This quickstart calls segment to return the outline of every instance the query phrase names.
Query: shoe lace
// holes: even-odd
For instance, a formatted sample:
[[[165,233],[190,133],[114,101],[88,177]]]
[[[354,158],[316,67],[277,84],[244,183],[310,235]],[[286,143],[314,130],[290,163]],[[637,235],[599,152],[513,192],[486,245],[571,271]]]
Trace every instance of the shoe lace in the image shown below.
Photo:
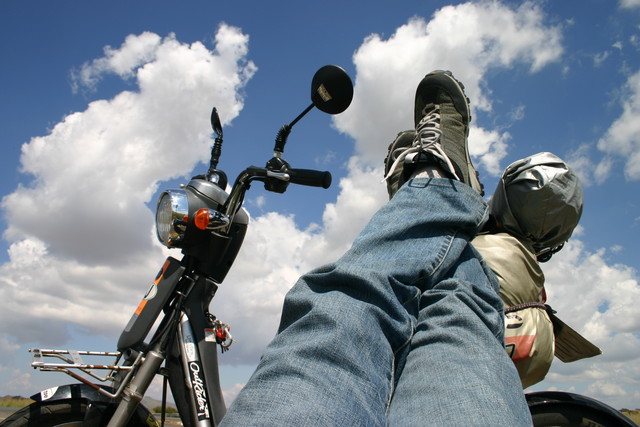
[[[424,152],[428,152],[443,162],[455,179],[459,180],[452,163],[444,151],[440,142],[443,133],[440,127],[440,106],[435,104],[430,104],[424,107],[425,114],[416,129],[417,134],[411,147],[401,147],[396,149],[390,154],[390,158],[395,160],[383,180],[388,180],[398,165],[406,159],[410,155]]]

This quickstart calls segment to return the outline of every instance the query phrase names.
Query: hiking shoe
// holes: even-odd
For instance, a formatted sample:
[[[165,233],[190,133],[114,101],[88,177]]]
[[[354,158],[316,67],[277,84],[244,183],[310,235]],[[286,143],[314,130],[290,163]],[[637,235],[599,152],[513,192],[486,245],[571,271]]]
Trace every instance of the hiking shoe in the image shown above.
[[[395,164],[395,162],[397,155],[393,153],[401,153],[403,152],[412,146],[417,134],[416,134],[415,130],[405,130],[407,131],[400,132],[389,146],[387,155],[384,161],[385,165],[385,170],[384,172],[388,194],[390,199],[409,178],[409,167],[407,167],[405,171],[404,163]],[[394,164],[393,170],[391,170]]]
[[[390,197],[408,178],[417,165],[433,164],[438,166],[452,178],[460,181],[470,186],[480,194],[484,194],[483,187],[479,181],[477,172],[473,166],[468,151],[467,141],[470,119],[469,101],[465,94],[463,85],[454,78],[450,71],[437,71],[430,72],[420,83],[416,91],[414,116],[416,129],[409,145],[409,138],[413,131],[401,132],[390,146],[385,163],[385,177]]]

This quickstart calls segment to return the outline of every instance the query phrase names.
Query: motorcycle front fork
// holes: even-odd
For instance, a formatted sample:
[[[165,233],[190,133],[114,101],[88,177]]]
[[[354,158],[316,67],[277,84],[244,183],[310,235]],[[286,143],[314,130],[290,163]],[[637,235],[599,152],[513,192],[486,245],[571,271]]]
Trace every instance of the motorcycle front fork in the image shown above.
[[[118,427],[126,425],[140,403],[150,385],[165,359],[165,358],[159,350],[159,343],[146,353],[145,357],[136,374],[129,384],[124,388],[121,400],[116,410],[108,423],[108,427]]]
[[[202,363],[192,328],[188,316],[182,311],[178,333],[178,341],[181,355],[185,381],[185,387],[189,390],[191,410],[189,416],[195,426],[208,427],[214,425],[209,405],[205,376]],[[160,370],[162,365],[166,358],[162,349],[162,345],[159,341],[145,354],[144,358],[131,382],[124,388],[121,400],[107,427],[118,427],[126,425],[144,396],[151,383]]]

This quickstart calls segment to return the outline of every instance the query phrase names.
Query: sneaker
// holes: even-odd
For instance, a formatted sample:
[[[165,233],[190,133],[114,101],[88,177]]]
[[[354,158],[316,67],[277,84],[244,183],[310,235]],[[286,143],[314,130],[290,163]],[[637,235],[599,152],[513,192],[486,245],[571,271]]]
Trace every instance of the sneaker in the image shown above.
[[[415,102],[415,121],[416,131],[401,132],[391,144],[385,163],[385,176],[390,197],[407,180],[417,165],[433,164],[438,166],[452,178],[460,181],[470,186],[480,194],[484,194],[483,187],[479,181],[477,172],[473,166],[468,151],[467,141],[470,119],[469,101],[465,94],[463,85],[452,76],[451,72],[438,70],[428,74],[418,85]]]
[[[389,146],[387,155],[384,161],[385,167],[385,171],[384,171],[388,194],[390,199],[409,178],[409,167],[405,168],[403,163],[395,163],[399,154],[405,151],[412,146],[417,134],[416,134],[415,130],[405,130],[407,131],[400,132]]]

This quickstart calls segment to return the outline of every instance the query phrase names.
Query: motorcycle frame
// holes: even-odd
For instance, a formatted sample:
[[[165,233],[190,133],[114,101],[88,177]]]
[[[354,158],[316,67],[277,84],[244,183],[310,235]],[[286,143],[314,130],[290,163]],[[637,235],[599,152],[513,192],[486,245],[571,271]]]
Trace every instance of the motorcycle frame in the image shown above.
[[[216,338],[213,316],[208,312],[208,306],[217,289],[217,285],[211,280],[184,267],[189,264],[189,257],[185,256],[181,262],[172,258],[168,259],[162,271],[166,271],[168,264],[181,264],[180,275],[158,276],[156,286],[168,289],[171,297],[161,303],[160,309],[148,292],[143,301],[153,315],[142,317],[138,309],[121,335],[120,342],[127,341],[134,344],[117,352],[97,352],[64,350],[29,349],[33,354],[32,366],[41,370],[63,372],[82,382],[86,387],[82,388],[82,396],[91,401],[96,401],[95,391],[103,398],[118,402],[115,411],[109,420],[108,427],[126,426],[156,375],[160,374],[168,380],[171,392],[184,425],[201,427],[217,425],[226,412],[220,381],[217,355],[219,342]],[[58,399],[72,384],[40,393],[35,400]],[[116,357],[114,364],[85,364],[82,355]],[[149,345],[141,341],[159,318],[162,310],[163,315]],[[85,376],[104,383],[111,380],[113,387],[100,386]],[[59,358],[63,363],[50,363],[43,361],[47,357]],[[109,374],[102,376],[95,372],[108,369]],[[73,371],[78,369],[85,377]]]
[[[165,362],[164,374],[168,380],[171,392],[184,425],[203,427],[216,425],[224,416],[226,409],[220,383],[217,352],[218,348],[212,317],[208,311],[209,304],[217,289],[217,285],[210,279],[189,269],[190,257],[185,256],[180,264],[185,269],[177,280],[170,278],[167,284],[176,298],[165,302],[163,309],[165,314],[152,340],[151,348],[130,384],[125,386],[121,401],[109,424],[110,427],[125,425],[156,374],[160,372],[160,365]],[[157,316],[145,318],[139,329],[148,331],[149,323],[156,322]],[[139,383],[134,382],[140,377]]]
[[[179,326],[176,330],[177,338],[169,350],[166,365],[169,383],[179,414],[187,414],[193,425],[201,427],[216,425],[222,418],[226,412],[226,408],[220,382],[218,363],[218,347],[212,317],[208,312],[209,303],[214,294],[217,287],[212,281],[203,276],[199,276],[187,297],[180,313]],[[183,416],[183,422],[188,426],[187,422]]]

